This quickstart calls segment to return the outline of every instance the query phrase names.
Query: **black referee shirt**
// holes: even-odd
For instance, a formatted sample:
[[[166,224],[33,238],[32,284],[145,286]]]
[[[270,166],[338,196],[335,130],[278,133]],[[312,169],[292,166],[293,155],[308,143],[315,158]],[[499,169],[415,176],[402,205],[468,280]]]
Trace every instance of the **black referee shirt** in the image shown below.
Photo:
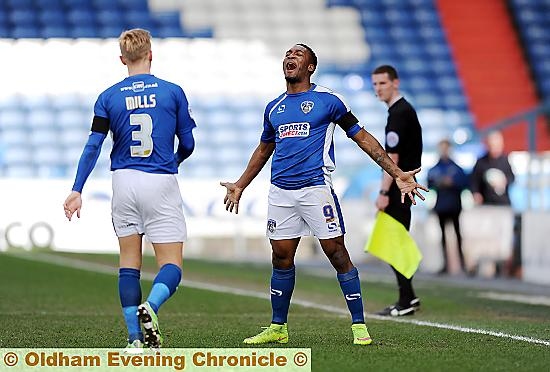
[[[399,160],[397,165],[404,171],[409,171],[417,168],[421,166],[421,157],[423,148],[421,127],[415,110],[405,98],[401,98],[388,109],[388,114],[387,124],[385,128],[385,150],[389,153],[395,153],[399,155]]]

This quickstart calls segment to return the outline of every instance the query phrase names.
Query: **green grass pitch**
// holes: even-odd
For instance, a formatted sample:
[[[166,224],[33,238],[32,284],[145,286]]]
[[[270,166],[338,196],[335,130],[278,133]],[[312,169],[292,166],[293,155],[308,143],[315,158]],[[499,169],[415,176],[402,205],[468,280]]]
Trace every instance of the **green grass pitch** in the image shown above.
[[[83,255],[46,253],[4,254],[0,256],[0,348],[27,347],[98,347],[121,348],[125,345],[125,328],[118,300],[116,269],[118,255]],[[349,317],[323,310],[291,305],[289,320],[290,343],[274,347],[311,348],[313,371],[535,371],[550,370],[550,346],[483,334],[469,333],[414,324],[367,318],[367,324],[374,340],[372,346],[353,346]],[[165,337],[165,346],[172,348],[232,348],[243,347],[242,339],[258,332],[269,323],[271,312],[269,300],[186,287],[185,283],[162,308],[159,317]],[[550,311],[548,307],[482,299],[476,295],[476,290],[426,282],[416,285],[424,308],[411,319],[480,329],[550,341]],[[268,293],[270,270],[269,265],[252,265],[185,260],[184,279],[252,291]],[[298,269],[294,299],[345,309],[345,304],[335,277],[323,277],[312,275]],[[373,312],[395,299],[395,285],[369,281],[369,273],[361,273],[367,313]],[[93,269],[98,264],[104,265],[105,273],[36,261],[37,257],[77,260]],[[156,270],[153,257],[144,257],[144,271],[152,275]],[[148,292],[151,282],[144,279],[142,286],[144,297]]]

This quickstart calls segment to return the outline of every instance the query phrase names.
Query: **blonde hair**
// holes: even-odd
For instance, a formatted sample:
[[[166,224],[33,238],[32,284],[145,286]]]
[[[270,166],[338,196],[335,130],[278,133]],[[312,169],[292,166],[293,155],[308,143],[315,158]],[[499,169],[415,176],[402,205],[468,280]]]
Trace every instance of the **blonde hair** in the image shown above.
[[[132,63],[142,59],[146,59],[151,51],[151,35],[149,31],[137,28],[122,32],[119,38],[119,44],[122,57]]]

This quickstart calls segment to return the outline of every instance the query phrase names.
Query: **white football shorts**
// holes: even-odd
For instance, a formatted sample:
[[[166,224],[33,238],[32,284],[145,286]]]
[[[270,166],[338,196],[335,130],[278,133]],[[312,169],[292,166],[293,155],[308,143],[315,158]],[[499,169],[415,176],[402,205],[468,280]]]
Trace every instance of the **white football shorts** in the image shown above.
[[[183,212],[183,203],[177,179],[174,174],[154,174],[132,169],[122,169],[113,171],[112,180],[113,195],[112,200],[112,219],[115,232],[118,237],[124,237],[136,234],[145,234],[152,243],[163,243],[182,242],[186,241],[187,235],[186,224]]]
[[[346,233],[340,206],[337,197],[331,187],[324,185],[307,187],[299,190],[285,190],[271,184],[268,199],[267,229],[266,234],[268,238],[276,240],[289,239],[305,236],[313,235],[320,239],[328,239],[340,236]]]

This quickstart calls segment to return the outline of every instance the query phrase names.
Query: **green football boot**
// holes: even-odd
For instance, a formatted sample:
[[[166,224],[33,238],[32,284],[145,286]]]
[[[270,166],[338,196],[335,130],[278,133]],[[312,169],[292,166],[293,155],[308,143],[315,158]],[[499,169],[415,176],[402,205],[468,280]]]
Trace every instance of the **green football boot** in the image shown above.
[[[279,343],[284,344],[288,343],[288,331],[286,323],[282,325],[273,323],[268,327],[261,327],[265,328],[262,332],[254,336],[247,338],[243,341],[246,344],[256,344],[275,343]]]
[[[353,343],[357,345],[368,345],[372,343],[372,339],[365,324],[363,323],[360,323],[356,324],[352,324],[351,328],[353,333],[354,339]]]
[[[144,303],[138,306],[137,315],[143,327],[144,333],[144,339],[145,345],[149,347],[149,348],[158,349],[160,348],[163,342],[163,338],[160,329],[157,315],[151,307],[148,302],[144,302]]]

